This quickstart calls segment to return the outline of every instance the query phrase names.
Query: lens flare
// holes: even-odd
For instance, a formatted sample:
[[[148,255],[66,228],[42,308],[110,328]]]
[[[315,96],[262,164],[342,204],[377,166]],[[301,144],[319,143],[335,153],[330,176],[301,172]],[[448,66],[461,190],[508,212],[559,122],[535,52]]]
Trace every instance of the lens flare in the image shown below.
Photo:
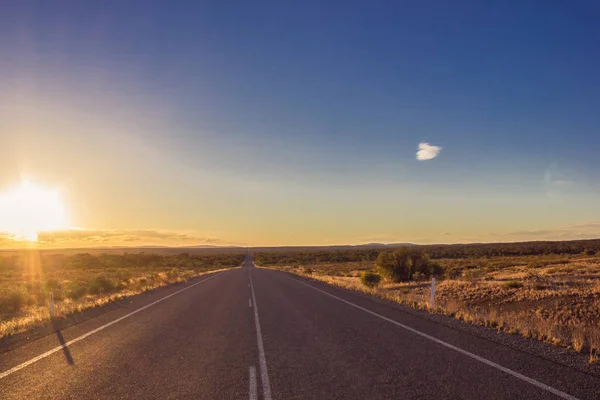
[[[63,203],[57,191],[47,189],[27,181],[23,181],[20,186],[0,194],[0,231],[8,233],[12,239],[33,242],[37,241],[39,232],[66,229],[68,226]]]

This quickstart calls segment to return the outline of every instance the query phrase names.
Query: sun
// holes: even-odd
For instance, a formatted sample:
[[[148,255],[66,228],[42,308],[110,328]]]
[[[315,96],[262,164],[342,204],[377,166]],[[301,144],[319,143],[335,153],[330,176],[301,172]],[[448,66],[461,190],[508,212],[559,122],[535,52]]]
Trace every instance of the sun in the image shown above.
[[[21,185],[4,193],[0,193],[0,232],[7,232],[13,240],[21,240],[33,242],[38,240],[38,233],[44,231],[60,230],[68,228],[64,206],[58,191],[45,188],[24,180]]]

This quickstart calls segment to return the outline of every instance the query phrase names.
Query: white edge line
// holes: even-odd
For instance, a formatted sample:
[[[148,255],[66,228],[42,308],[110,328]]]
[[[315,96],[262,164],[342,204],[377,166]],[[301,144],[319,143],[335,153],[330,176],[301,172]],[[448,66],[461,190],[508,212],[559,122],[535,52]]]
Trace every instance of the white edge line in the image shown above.
[[[134,311],[108,323],[99,327],[65,343],[50,350],[40,355],[14,367],[4,372],[0,373],[0,380],[22,369],[67,347],[109,327],[137,313],[163,301],[175,295],[194,287],[215,277],[220,273],[226,271],[221,271],[207,278],[193,284],[187,287],[177,291],[142,307]]]
[[[311,288],[367,313],[382,319],[395,325],[443,346],[456,351],[460,353],[517,378],[566,400],[579,400],[579,399],[566,393],[503,366],[494,362],[432,336],[379,314],[357,305],[351,302],[336,296],[292,277],[288,278]]]
[[[254,304],[254,315],[257,337],[257,342],[259,353],[259,363],[263,393],[264,400],[272,400],[271,394],[270,383],[267,368],[265,353],[260,325],[257,305],[255,295],[251,274],[249,272],[250,278],[250,283],[252,295],[252,299]]]
[[[249,369],[249,399],[252,400],[258,400],[257,380],[256,375],[256,369],[254,366],[250,366]]]

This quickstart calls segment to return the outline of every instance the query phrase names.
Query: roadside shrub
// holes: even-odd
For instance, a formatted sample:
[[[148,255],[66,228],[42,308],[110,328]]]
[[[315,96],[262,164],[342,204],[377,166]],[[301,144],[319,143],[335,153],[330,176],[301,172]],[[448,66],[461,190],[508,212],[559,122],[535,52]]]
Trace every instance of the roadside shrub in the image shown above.
[[[411,275],[412,261],[410,257],[410,250],[407,248],[400,248],[393,252],[394,253],[384,252],[380,253],[376,261],[377,270],[382,276],[391,281],[395,282],[406,281],[410,279]]]
[[[106,276],[101,274],[92,279],[89,285],[89,291],[91,294],[106,293],[112,292],[114,289],[114,285],[112,281]]]
[[[429,262],[429,274],[430,276],[443,277],[445,271],[443,267],[437,263]]]
[[[46,291],[51,292],[52,292],[60,288],[61,286],[60,282],[56,279],[48,279],[45,284]]]
[[[380,283],[382,278],[379,274],[372,272],[365,272],[360,275],[360,279],[363,285],[368,286],[366,287],[372,288],[377,287]]]
[[[507,289],[516,289],[521,288],[523,287],[523,283],[516,281],[512,280],[514,281],[508,281],[503,284],[503,287]]]
[[[573,349],[578,352],[582,352],[583,348],[584,348],[586,336],[585,327],[583,326],[578,326],[574,328],[573,327],[571,340],[573,347]]]
[[[430,276],[433,274],[440,274],[444,271],[440,266],[431,262],[428,255],[418,250],[407,247],[397,248],[394,252],[381,252],[376,261],[377,270],[382,276],[391,281],[396,282],[409,281],[417,272],[419,276]]]
[[[71,282],[66,285],[66,297],[75,300],[79,299],[84,296],[85,296],[87,292],[87,288],[83,285],[77,282]]]
[[[23,287],[18,287],[16,288],[10,289],[0,293],[0,310],[4,312],[19,312],[22,308],[28,304],[29,297],[26,291]]]
[[[312,274],[313,272],[314,271],[310,268],[307,268],[303,271],[307,274]]]
[[[460,277],[462,273],[460,269],[458,268],[450,268],[452,269],[447,269],[444,274],[444,278],[446,279],[450,279],[451,280],[456,279]]]
[[[152,277],[154,281],[155,284],[160,285],[167,283],[168,283],[168,279],[167,274],[163,272],[158,272],[160,273],[153,274]]]
[[[178,268],[172,268],[167,272],[167,276],[169,280],[174,280],[178,278],[180,274]]]

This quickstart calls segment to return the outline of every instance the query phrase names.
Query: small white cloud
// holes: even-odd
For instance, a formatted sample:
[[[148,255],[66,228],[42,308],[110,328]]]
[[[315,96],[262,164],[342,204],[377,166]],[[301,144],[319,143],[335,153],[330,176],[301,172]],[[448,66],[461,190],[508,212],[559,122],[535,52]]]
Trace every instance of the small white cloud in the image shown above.
[[[418,146],[418,150],[416,154],[416,158],[420,161],[429,160],[437,157],[442,149],[442,147],[430,145],[430,144],[425,142],[421,142]]]
[[[546,195],[549,197],[557,198],[567,194],[577,188],[578,184],[576,180],[570,178],[575,174],[571,173],[567,175],[555,163],[547,167],[544,173],[544,180]]]
[[[544,176],[544,180],[548,185],[557,186],[567,186],[576,182],[569,179],[566,174],[562,172],[559,168],[557,164],[551,164],[545,171]]]

